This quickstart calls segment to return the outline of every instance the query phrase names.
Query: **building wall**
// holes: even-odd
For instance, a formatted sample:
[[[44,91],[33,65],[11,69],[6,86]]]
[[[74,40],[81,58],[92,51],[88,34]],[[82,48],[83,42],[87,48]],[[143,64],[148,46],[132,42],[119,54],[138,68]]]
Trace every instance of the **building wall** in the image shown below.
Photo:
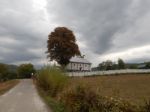
[[[72,71],[90,71],[91,69],[91,64],[82,63],[78,63],[72,62],[67,65],[67,70]]]

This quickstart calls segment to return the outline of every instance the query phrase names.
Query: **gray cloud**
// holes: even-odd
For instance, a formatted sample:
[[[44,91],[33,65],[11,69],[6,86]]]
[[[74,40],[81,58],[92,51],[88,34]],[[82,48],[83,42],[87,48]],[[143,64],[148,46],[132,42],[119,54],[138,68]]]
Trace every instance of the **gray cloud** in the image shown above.
[[[149,13],[149,9],[150,3],[148,0],[141,0],[137,1],[125,0],[126,1],[120,0],[104,0],[106,1],[98,0],[95,1],[91,0],[77,0],[73,1],[67,0],[62,0],[60,1],[56,0],[51,3],[51,1],[49,2],[48,7],[49,13],[54,13],[54,21],[63,25],[68,26],[75,30],[78,34],[79,33],[83,35],[79,39],[86,42],[87,46],[91,46],[87,48],[98,54],[102,54],[111,51],[113,47],[114,48],[123,50],[127,49],[131,47],[141,46],[141,40],[139,35],[137,36],[134,34],[127,37],[124,36],[125,33],[129,34],[129,28],[130,30],[133,26],[137,31],[136,26],[138,24],[143,24],[137,22],[148,13]],[[142,43],[144,44],[150,42],[150,41],[147,37],[141,37],[143,42]],[[117,37],[116,35],[120,33],[122,37]],[[116,40],[115,42],[114,44],[114,40]],[[117,40],[118,38],[119,42]]]
[[[49,12],[55,14],[55,16],[54,20],[61,23],[65,25],[70,26],[76,30],[78,32],[82,34],[82,38],[86,43],[92,47],[88,47],[97,53],[103,53],[110,49],[113,45],[112,40],[114,39],[114,35],[126,26],[127,17],[127,12],[126,12],[129,7],[132,1],[128,0],[124,1],[116,0],[107,0],[103,1],[99,0],[95,1],[89,0],[74,0],[76,1],[65,0],[57,1],[53,2],[54,6],[55,7],[51,7],[51,5],[49,2],[48,8]]]
[[[92,62],[97,64],[100,60],[99,59],[100,55],[102,60],[106,55],[110,57],[110,58],[117,53],[144,46],[149,45],[150,41],[149,35],[150,23],[149,21],[150,17],[150,1],[148,0],[93,0],[47,0],[47,4],[46,8],[42,9],[38,6],[34,7],[35,4],[33,0],[0,0],[0,11],[1,9],[0,18],[0,61],[8,63],[15,63],[29,61],[40,64],[38,63],[47,56],[43,53],[46,51],[46,45],[47,35],[52,31],[55,26],[64,26],[68,27],[74,31],[77,36],[77,39],[80,44],[84,44],[83,46],[81,45],[80,48],[83,54],[86,54],[88,59]],[[128,61],[139,60],[150,60],[149,55],[144,56],[144,54],[138,54],[138,56],[129,57]],[[42,4],[43,1],[40,0]]]
[[[7,63],[13,63],[21,61],[31,61],[35,59],[39,59],[43,57],[45,57],[41,55],[44,55],[46,44],[47,32],[47,25],[46,27],[42,27],[45,25],[44,15],[42,11],[35,11],[33,7],[33,1],[31,0],[19,0],[21,1],[15,0],[7,0],[3,1],[0,1],[0,11],[1,9],[0,18],[0,57],[2,57],[0,61]],[[39,55],[29,51],[30,49],[40,49],[42,46],[43,50],[42,52],[39,50]],[[8,41],[10,40],[11,42]],[[45,29],[45,33],[44,31]]]

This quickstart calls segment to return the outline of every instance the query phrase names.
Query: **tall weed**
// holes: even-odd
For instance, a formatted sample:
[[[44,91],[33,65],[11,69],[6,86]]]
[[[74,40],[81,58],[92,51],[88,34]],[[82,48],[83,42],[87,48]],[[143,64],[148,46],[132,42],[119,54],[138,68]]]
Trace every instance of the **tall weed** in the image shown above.
[[[77,85],[69,85],[72,83],[69,83],[68,78],[61,70],[54,67],[44,67],[38,72],[37,77],[37,82],[38,86],[48,95],[44,95],[48,97],[46,97],[47,102],[51,105],[55,103],[49,98],[54,97],[56,101],[56,103],[54,104],[58,104],[60,105],[54,105],[51,107],[55,107],[56,112],[150,112],[150,100],[146,102],[145,103],[143,106],[135,105],[121,99],[117,98],[118,94],[116,96],[116,98],[111,97],[107,97],[100,94],[100,91],[92,90],[92,88],[87,84],[85,82],[76,84]],[[119,93],[118,91],[116,92]]]
[[[63,102],[66,107],[66,111],[69,112],[138,112],[138,110],[137,106],[131,104],[127,102],[121,100],[117,100],[112,98],[102,96],[98,93],[95,91],[94,91],[87,87],[82,85],[78,85],[78,86],[69,89],[63,92],[60,98],[60,101]]]
[[[57,96],[58,93],[61,92],[66,85],[68,80],[67,76],[63,73],[62,74],[61,70],[54,67],[50,67],[48,66],[43,68],[38,72],[37,77],[37,82],[40,88],[41,88],[45,91],[51,96],[53,97]]]

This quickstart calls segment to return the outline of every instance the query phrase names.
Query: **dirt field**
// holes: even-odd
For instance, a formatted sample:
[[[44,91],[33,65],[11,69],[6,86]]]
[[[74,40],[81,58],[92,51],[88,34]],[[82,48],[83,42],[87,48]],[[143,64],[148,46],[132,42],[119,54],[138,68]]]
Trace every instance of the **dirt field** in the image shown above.
[[[81,83],[81,82],[88,85],[93,89],[97,91],[100,91],[101,94],[106,96],[110,96],[120,98],[127,100],[133,103],[141,103],[146,99],[150,99],[150,74],[138,74],[136,75],[127,75],[109,76],[102,76],[92,77],[72,78],[71,80],[71,84],[74,85]]]
[[[8,81],[1,83],[0,84],[0,95],[4,94],[4,93],[13,87],[20,82],[18,81],[20,80],[10,80],[12,81]]]

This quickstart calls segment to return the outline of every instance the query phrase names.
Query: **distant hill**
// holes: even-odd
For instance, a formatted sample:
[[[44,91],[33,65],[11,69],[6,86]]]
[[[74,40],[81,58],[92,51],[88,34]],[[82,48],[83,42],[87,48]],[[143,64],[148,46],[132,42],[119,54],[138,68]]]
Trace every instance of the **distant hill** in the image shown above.
[[[9,70],[9,71],[13,72],[17,72],[17,70],[18,66],[14,65],[7,65]]]
[[[1,63],[0,64],[3,64],[7,66],[10,72],[17,72],[18,65],[17,67],[17,65],[14,65],[10,64],[12,65]]]

